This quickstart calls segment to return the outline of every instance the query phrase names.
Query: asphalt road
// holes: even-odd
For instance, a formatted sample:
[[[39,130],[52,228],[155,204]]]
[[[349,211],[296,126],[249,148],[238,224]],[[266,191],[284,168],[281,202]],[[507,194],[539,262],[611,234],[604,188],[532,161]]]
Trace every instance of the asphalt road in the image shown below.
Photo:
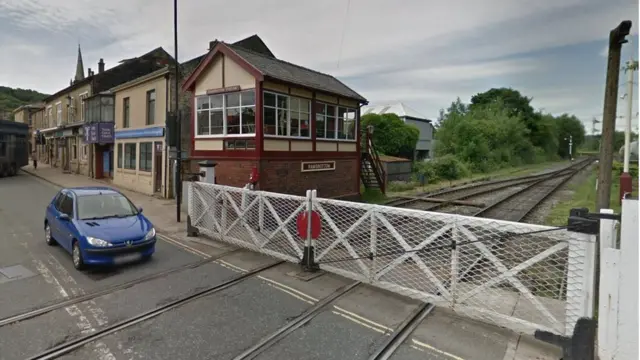
[[[306,293],[321,299],[349,281],[327,276],[301,283],[286,275],[293,265],[285,264],[217,293],[193,301],[142,323],[107,336],[62,357],[75,360],[96,359],[230,359],[295,318],[309,308],[316,300],[283,284],[291,282],[290,286],[303,286]],[[78,272],[73,268],[70,256],[58,247],[49,247],[44,243],[43,228],[44,208],[58,190],[52,185],[27,175],[0,179],[0,319],[65,298],[79,295],[201,260],[201,258],[171,243],[159,240],[153,261],[112,269]],[[23,359],[70,340],[82,336],[224,281],[239,274],[239,269],[229,263],[249,269],[270,263],[272,259],[248,253],[240,253],[235,256],[224,257],[230,262],[211,262],[116,291],[89,301],[57,310],[22,322],[0,327],[0,359]],[[325,309],[309,322],[259,355],[257,359],[320,359],[327,360],[366,359],[386,338],[388,333],[411,312],[415,304],[401,301],[365,287],[360,286]],[[411,339],[401,347],[393,359],[463,359],[453,355],[463,353],[464,358],[500,358],[506,345],[502,338],[482,343],[471,336],[461,341],[480,346],[464,346],[458,341],[450,341],[467,332],[486,332],[480,328],[469,329],[468,323],[452,324],[447,316],[439,320],[425,322],[417,331],[426,339],[433,339],[441,349],[432,348],[428,345],[414,346]],[[387,328],[340,308],[363,313],[372,312],[373,319],[387,324]],[[277,278],[280,283],[269,281],[264,277]]]

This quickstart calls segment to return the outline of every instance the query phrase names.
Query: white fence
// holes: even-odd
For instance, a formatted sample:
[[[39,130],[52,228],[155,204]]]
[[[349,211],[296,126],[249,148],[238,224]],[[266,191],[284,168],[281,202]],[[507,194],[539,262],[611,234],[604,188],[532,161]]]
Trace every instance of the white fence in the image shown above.
[[[614,220],[602,220],[600,234],[601,244],[601,264],[598,315],[598,355],[600,360],[627,359],[639,359],[638,346],[638,316],[639,290],[638,263],[639,259],[638,204],[638,200],[623,200],[621,224]],[[617,234],[618,226],[620,227],[620,239],[618,248]]]
[[[537,329],[570,335],[578,318],[590,315],[592,311],[595,244],[594,236],[543,226],[318,198],[311,192],[305,197],[286,195],[196,182],[189,185],[188,200],[191,223],[202,233],[219,240],[292,262],[301,262],[306,244],[313,245],[316,260],[321,269],[449,309],[461,314],[530,334]],[[312,210],[320,215],[322,231],[317,240],[299,239],[296,223],[298,215]]]

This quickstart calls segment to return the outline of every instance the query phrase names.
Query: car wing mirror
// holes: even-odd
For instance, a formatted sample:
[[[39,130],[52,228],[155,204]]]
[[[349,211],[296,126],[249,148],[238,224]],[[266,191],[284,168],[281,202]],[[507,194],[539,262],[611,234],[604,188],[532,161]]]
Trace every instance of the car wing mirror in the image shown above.
[[[68,215],[64,213],[63,213],[58,216],[59,219],[65,221],[69,221],[70,219],[69,215]]]
[[[142,207],[138,207],[139,214],[140,213],[144,212],[143,211],[143,208]]]

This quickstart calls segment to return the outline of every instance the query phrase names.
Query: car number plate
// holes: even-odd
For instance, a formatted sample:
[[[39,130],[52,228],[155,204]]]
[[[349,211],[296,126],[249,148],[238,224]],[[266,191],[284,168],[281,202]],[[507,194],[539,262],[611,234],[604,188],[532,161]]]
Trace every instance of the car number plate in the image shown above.
[[[139,253],[134,253],[132,254],[123,255],[115,257],[114,261],[117,265],[118,264],[126,263],[138,260],[142,257]]]

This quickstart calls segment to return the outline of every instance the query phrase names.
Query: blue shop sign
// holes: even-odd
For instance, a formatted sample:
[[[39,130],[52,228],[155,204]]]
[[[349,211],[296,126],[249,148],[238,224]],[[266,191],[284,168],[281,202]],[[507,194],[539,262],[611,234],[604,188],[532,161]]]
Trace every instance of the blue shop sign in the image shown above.
[[[92,123],[84,126],[84,142],[89,144],[102,143],[102,144],[109,143],[113,143],[114,139],[114,123]]]
[[[136,138],[159,137],[164,137],[164,127],[154,127],[152,128],[147,128],[124,130],[116,131],[115,135],[115,139],[127,139]]]

